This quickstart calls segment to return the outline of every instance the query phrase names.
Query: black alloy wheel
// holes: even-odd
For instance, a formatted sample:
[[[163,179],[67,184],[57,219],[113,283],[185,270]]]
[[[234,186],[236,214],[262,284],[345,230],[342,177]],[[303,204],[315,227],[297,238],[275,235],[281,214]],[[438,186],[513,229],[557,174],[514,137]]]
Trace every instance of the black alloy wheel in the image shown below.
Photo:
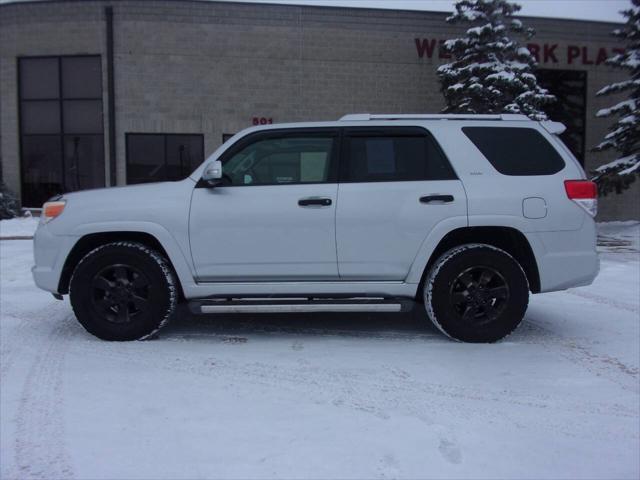
[[[147,276],[138,269],[130,265],[118,264],[104,268],[93,277],[92,284],[93,289],[92,301],[95,312],[107,321],[115,323],[124,323],[135,321],[137,317],[151,314],[149,294],[150,281]]]
[[[503,276],[496,269],[486,266],[477,266],[468,268],[459,274],[452,283],[450,291],[450,298],[454,311],[466,322],[470,322],[480,326],[493,321],[504,311],[509,301],[509,287]]]

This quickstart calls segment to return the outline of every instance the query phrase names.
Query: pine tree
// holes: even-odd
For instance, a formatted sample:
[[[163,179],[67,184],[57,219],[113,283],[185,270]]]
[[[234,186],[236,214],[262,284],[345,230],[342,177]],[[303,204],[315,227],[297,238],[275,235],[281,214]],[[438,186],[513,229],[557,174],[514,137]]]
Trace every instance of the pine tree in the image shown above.
[[[0,181],[0,220],[8,219],[16,217],[20,215],[20,210],[18,202],[16,198],[10,190],[6,187],[4,183]]]
[[[545,89],[540,87],[534,74],[535,60],[528,49],[509,37],[511,32],[529,40],[535,31],[524,27],[521,21],[513,18],[513,14],[522,9],[519,5],[506,0],[459,0],[455,5],[455,12],[446,19],[448,23],[471,25],[464,37],[448,40],[444,44],[444,50],[452,55],[453,62],[439,67],[437,71],[447,105],[443,111],[450,113],[512,113],[523,114],[535,120],[547,119],[542,107],[556,99]]]
[[[596,169],[594,180],[598,184],[600,193],[605,195],[614,191],[620,193],[629,186],[640,174],[640,17],[640,0],[632,0],[631,8],[622,12],[627,20],[624,27],[613,31],[613,35],[625,41],[626,45],[625,51],[605,60],[607,65],[629,71],[630,75],[629,79],[609,85],[598,91],[596,95],[601,96],[614,93],[629,92],[629,98],[609,108],[602,109],[595,113],[597,117],[619,116],[618,120],[610,127],[609,132],[601,143],[593,149],[599,151],[612,149],[617,151],[618,155],[615,160]]]

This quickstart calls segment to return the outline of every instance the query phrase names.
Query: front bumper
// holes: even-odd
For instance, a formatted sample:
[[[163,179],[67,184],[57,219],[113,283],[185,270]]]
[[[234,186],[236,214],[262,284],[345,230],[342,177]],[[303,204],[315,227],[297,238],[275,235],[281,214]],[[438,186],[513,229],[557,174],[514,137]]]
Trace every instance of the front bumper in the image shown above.
[[[60,279],[65,261],[71,249],[77,240],[75,237],[63,235],[54,235],[50,230],[47,225],[41,223],[38,227],[34,235],[33,243],[35,264],[31,269],[35,284],[41,289],[58,294]]]

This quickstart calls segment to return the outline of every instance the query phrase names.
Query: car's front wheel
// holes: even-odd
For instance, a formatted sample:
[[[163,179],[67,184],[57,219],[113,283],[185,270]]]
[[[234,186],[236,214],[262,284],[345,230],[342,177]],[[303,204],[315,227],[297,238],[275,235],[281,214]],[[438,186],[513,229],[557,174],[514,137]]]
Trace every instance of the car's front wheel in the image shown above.
[[[174,314],[177,302],[177,283],[173,272],[166,259],[154,250],[141,243],[124,241],[106,244],[96,248],[85,255],[76,267],[71,278],[69,291],[71,304],[77,318],[87,331],[104,340],[123,341],[149,338],[165,325]]]
[[[453,339],[468,342],[494,342],[503,338],[512,332],[521,323],[527,308],[529,291],[527,278],[519,263],[504,250],[486,244],[467,244],[453,248],[445,253],[435,262],[426,279],[423,294],[427,314],[436,327]]]

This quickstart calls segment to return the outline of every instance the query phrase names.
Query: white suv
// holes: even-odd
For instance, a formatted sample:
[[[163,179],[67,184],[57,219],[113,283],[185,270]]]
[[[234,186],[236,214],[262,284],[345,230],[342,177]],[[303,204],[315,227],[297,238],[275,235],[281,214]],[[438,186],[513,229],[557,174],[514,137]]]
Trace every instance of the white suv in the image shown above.
[[[181,181],[121,187],[66,194],[46,202],[34,240],[36,284],[59,298],[68,292],[76,317],[89,332],[105,340],[129,340],[150,337],[174,315],[177,302],[186,301],[195,313],[242,312],[313,312],[398,311],[423,301],[430,320],[448,336],[463,341],[492,343],[516,329],[526,311],[529,293],[547,292],[591,284],[598,271],[595,224],[596,188],[558,136],[565,128],[557,122],[534,122],[521,115],[356,115],[347,115],[338,121],[273,125],[248,128],[220,147],[189,177]]]

